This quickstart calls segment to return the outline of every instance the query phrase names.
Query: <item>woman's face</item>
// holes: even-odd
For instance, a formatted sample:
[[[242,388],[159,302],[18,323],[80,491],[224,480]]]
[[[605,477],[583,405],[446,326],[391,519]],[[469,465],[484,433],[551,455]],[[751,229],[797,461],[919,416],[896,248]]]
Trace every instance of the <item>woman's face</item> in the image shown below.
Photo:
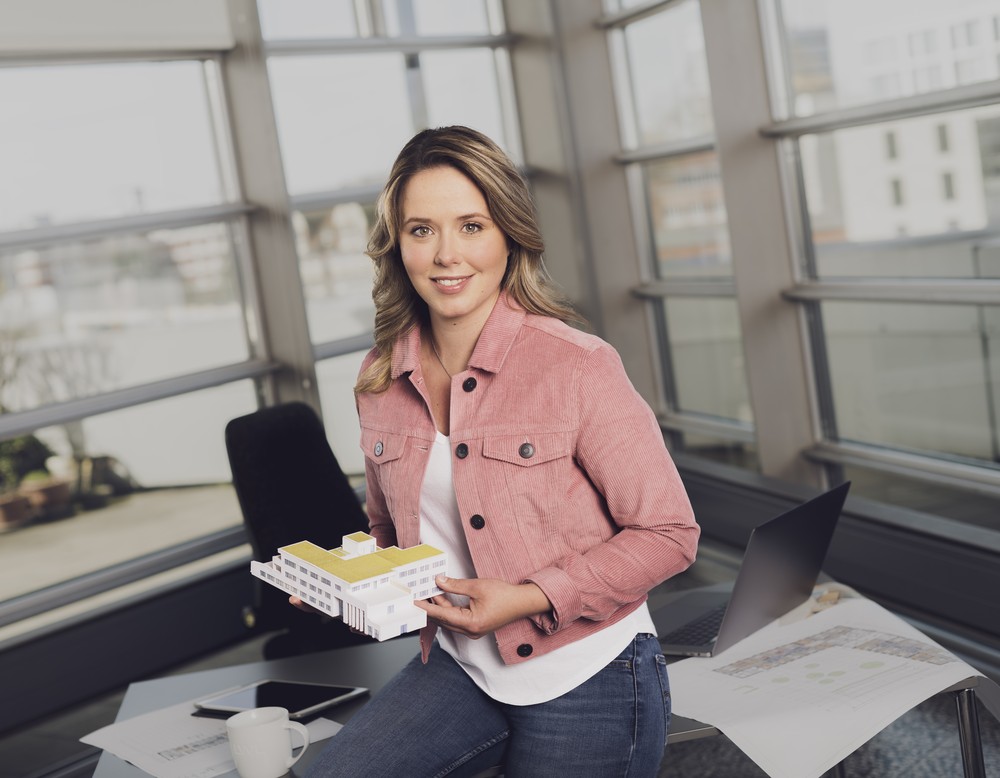
[[[432,324],[483,326],[497,298],[506,268],[508,251],[506,237],[492,219],[482,193],[468,177],[454,168],[442,166],[423,170],[412,177],[403,189],[400,237],[400,249],[404,267],[415,290],[428,306]]]

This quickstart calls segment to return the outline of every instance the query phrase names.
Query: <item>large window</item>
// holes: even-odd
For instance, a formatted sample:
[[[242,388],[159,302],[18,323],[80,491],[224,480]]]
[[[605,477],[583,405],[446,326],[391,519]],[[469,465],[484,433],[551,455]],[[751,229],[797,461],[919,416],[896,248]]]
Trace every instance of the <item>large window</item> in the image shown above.
[[[776,4],[777,35],[788,78],[773,85],[785,95],[788,115],[767,131],[795,148],[807,217],[800,286],[788,295],[810,310],[819,374],[829,376],[820,387],[827,440],[813,455],[856,480],[855,493],[919,507],[945,506],[963,480],[969,489],[960,519],[996,528],[996,499],[1000,492],[1000,451],[998,447],[996,306],[1000,301],[993,288],[998,268],[1000,89],[990,98],[983,82],[998,79],[1000,43],[993,34],[997,5],[979,0],[942,5],[935,2],[829,2],[783,0]],[[914,499],[901,499],[900,477],[908,468],[918,488]]]
[[[348,474],[363,472],[352,389],[362,357],[372,343],[371,261],[364,255],[378,191],[399,148],[418,128],[460,122],[486,131],[518,157],[519,141],[500,2],[260,0],[260,38],[252,18],[232,20],[236,44],[252,54],[233,63],[224,47],[208,53],[171,31],[148,30],[149,39],[171,39],[151,55],[94,48],[85,34],[47,37],[48,24],[38,20],[39,51],[8,58],[0,72],[0,170],[0,458],[0,568],[0,628],[63,604],[242,543],[241,516],[232,490],[224,442],[225,423],[267,402],[313,398],[321,403],[332,446]],[[226,25],[203,37],[205,19],[193,19],[199,40],[227,41]],[[197,12],[224,22],[226,3],[210,3]],[[141,14],[121,24],[144,24]]]
[[[751,410],[744,367],[743,347],[732,282],[733,266],[719,163],[714,147],[714,127],[700,10],[697,0],[666,4],[651,15],[645,7],[631,15],[628,4],[607,2],[609,33],[624,147],[620,159],[632,179],[640,182],[641,197],[632,206],[647,238],[649,274],[654,279],[636,291],[648,300],[660,330],[666,412],[661,419],[678,449],[755,468]]]
[[[174,545],[239,527],[240,517],[230,486],[221,431],[227,418],[257,406],[252,382],[259,345],[246,313],[254,307],[245,280],[251,260],[242,237],[249,208],[236,199],[217,61],[182,59],[68,65],[41,61],[0,69],[0,101],[6,108],[0,133],[0,166],[4,171],[0,202],[0,528],[6,531],[0,553],[4,570],[33,570],[31,576],[6,576],[0,584],[0,604],[115,565],[126,565]]]
[[[996,316],[1000,247],[1000,50],[997,5],[989,0],[927,1],[767,0],[736,16],[722,3],[687,0],[639,3],[605,0],[599,25],[607,30],[623,146],[617,160],[626,168],[649,278],[635,289],[657,321],[665,406],[661,422],[678,450],[792,479],[855,481],[853,493],[995,528],[1000,486]],[[951,517],[948,506],[960,493],[965,507]]]

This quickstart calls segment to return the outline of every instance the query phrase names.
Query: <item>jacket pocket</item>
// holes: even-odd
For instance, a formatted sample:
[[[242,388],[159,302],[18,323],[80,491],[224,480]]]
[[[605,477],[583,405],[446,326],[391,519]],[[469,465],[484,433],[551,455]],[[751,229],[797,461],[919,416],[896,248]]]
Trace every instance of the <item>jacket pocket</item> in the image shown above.
[[[397,433],[391,433],[374,429],[362,428],[361,433],[361,448],[366,458],[376,465],[380,465],[397,460],[401,457],[405,447],[407,436]]]
[[[483,442],[483,456],[491,473],[493,482],[505,489],[512,501],[512,506],[519,524],[531,526],[544,536],[551,534],[552,528],[538,522],[552,515],[560,500],[560,495],[566,493],[574,464],[572,460],[573,440],[571,433],[558,432],[487,437]]]
[[[399,433],[390,433],[380,430],[363,427],[361,431],[361,447],[365,457],[383,495],[390,515],[398,516],[402,507],[401,502],[403,497],[398,488],[392,489],[388,488],[391,483],[399,484],[404,473],[404,464],[407,460],[403,455],[407,446],[407,436]]]

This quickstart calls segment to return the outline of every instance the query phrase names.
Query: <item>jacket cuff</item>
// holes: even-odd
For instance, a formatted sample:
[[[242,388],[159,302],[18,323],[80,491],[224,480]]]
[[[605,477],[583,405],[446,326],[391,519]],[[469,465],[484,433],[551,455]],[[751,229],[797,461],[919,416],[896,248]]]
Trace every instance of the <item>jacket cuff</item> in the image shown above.
[[[525,579],[525,583],[534,583],[542,590],[552,605],[551,611],[531,617],[531,621],[546,634],[550,635],[576,620],[582,614],[583,604],[578,592],[571,579],[562,569],[549,567],[537,572]]]

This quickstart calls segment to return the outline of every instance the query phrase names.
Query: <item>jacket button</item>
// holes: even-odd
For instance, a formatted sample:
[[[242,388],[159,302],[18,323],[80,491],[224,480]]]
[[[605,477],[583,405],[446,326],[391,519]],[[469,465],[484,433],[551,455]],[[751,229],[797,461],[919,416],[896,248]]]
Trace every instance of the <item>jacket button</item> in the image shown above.
[[[376,457],[381,456],[383,452],[384,448],[382,441],[378,441],[374,447],[374,453]]]
[[[532,457],[535,452],[535,447],[530,443],[523,443],[519,448],[519,455],[523,458],[527,459]]]
[[[469,377],[463,382],[462,387],[465,392],[471,392],[475,389],[477,385],[477,380],[473,377]]]
[[[461,443],[456,446],[455,453],[458,458],[463,459],[468,456],[469,450],[467,444]]]
[[[482,529],[485,525],[485,519],[480,514],[474,514],[470,519],[470,524],[473,528],[477,530]]]
[[[522,657],[527,657],[531,655],[533,651],[533,647],[529,644],[520,644],[516,650],[517,654]]]

